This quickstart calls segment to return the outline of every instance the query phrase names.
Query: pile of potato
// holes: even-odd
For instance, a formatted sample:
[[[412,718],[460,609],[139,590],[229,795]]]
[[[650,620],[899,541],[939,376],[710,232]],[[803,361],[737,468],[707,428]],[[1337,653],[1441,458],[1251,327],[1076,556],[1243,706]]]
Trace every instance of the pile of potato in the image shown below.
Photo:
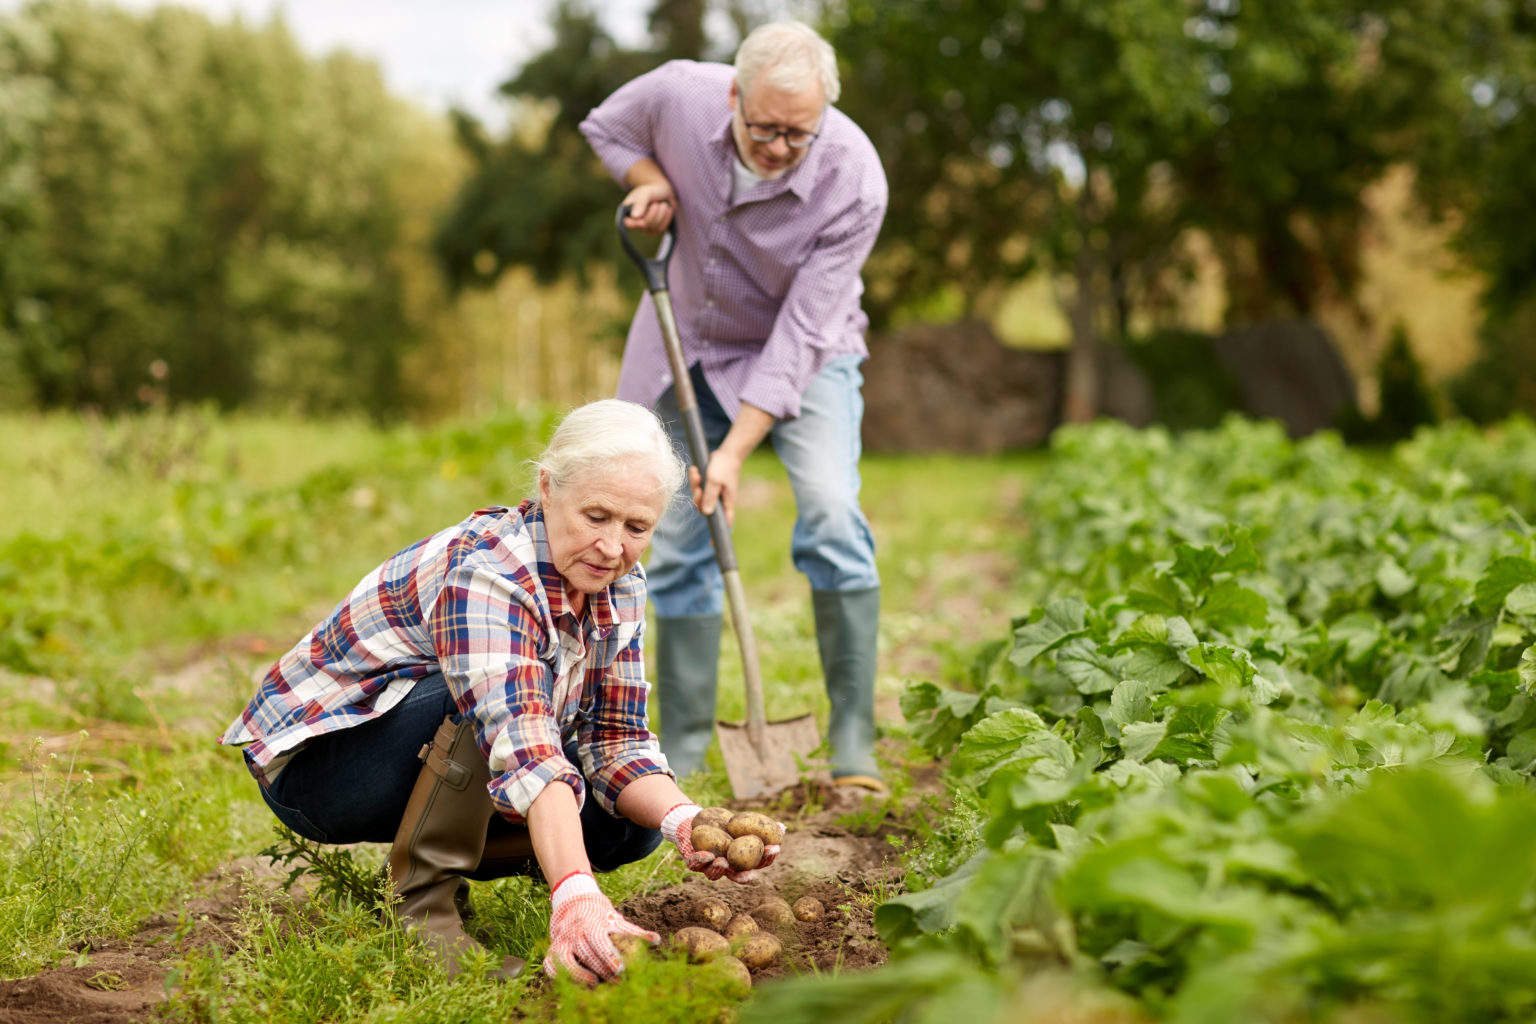
[[[752,985],[752,972],[775,965],[784,951],[779,935],[797,923],[819,920],[825,909],[814,897],[805,897],[792,904],[774,895],[747,913],[735,913],[724,899],[710,895],[695,902],[692,913],[698,924],[681,928],[671,937],[674,944],[685,949],[691,959],[728,972],[745,990]],[[725,857],[734,871],[747,871],[760,867],[766,846],[782,844],[785,827],[760,812],[734,812],[726,808],[712,807],[703,809],[692,821],[692,846]],[[643,942],[626,949],[626,955],[641,955]]]
[[[821,902],[812,897],[804,897],[792,905],[778,897],[770,897],[748,913],[734,913],[725,901],[717,897],[705,897],[694,904],[694,916],[701,924],[679,929],[672,938],[674,942],[686,949],[691,959],[721,965],[750,986],[752,972],[771,966],[777,962],[783,951],[782,943],[776,933],[792,926],[797,921],[815,921],[824,913]]]
[[[762,861],[765,846],[782,844],[784,836],[784,826],[759,812],[736,812],[720,807],[704,808],[692,821],[691,841],[694,849],[724,856],[734,871],[745,871],[757,868]]]

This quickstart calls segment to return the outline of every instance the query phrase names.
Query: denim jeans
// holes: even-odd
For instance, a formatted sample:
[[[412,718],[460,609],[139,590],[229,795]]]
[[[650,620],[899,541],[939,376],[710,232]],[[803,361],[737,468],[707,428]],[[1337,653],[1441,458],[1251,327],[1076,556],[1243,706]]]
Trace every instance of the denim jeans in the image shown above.
[[[423,766],[417,755],[423,744],[430,742],[446,714],[459,717],[451,694],[441,673],[420,679],[402,701],[377,718],[357,726],[317,737],[300,750],[261,795],[279,820],[301,836],[324,843],[393,842],[407,802]],[[661,842],[661,833],[608,813],[589,792],[580,813],[586,851],[595,871],[608,871],[648,856]],[[515,827],[493,812],[488,829],[491,836]],[[574,741],[566,746],[566,757],[579,767]]]
[[[879,586],[872,531],[859,503],[862,401],[861,357],[850,355],[832,359],[802,395],[800,416],[777,422],[769,436],[787,473],[796,499],[797,517],[791,540],[791,559],[816,591],[861,590]],[[723,608],[723,582],[709,538],[707,523],[689,500],[685,483],[682,496],[671,504],[654,535],[646,567],[649,595],[662,618],[720,614]],[[709,448],[716,449],[732,424],[696,365],[691,375]],[[655,407],[676,447],[691,464],[674,388],[667,389]]]

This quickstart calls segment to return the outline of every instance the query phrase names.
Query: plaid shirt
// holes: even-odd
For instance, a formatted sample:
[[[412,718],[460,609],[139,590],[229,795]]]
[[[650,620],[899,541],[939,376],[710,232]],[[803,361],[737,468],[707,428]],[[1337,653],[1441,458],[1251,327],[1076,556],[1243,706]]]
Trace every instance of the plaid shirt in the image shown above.
[[[611,175],[621,183],[628,169],[646,156],[657,160],[677,195],[677,241],[669,272],[669,290],[687,365],[699,364],[713,392],[733,419],[744,401],[780,419],[798,416],[801,394],[831,358],[849,354],[867,356],[860,272],[878,233],[887,205],[887,185],[876,151],[864,133],[842,111],[827,107],[818,138],[802,160],[778,179],[761,182],[731,203],[732,163],[738,159],[731,134],[732,109],[727,100],[734,70],[723,64],[671,61],[623,86],[590,113],[579,127]],[[652,408],[672,379],[651,296],[646,293],[629,330],[617,396]]]
[[[542,508],[526,501],[516,510],[490,507],[397,553],[362,580],[339,606],[271,667],[252,701],[219,740],[226,744],[246,744],[247,765],[264,786],[309,739],[375,719],[399,702],[419,679],[441,671],[461,713],[470,717],[493,776],[489,790],[498,811],[512,822],[523,821],[532,802],[553,781],[568,783],[582,804],[588,782],[607,811],[627,784],[647,774],[670,771],[647,725],[642,643],[647,585],[640,567],[587,600],[587,614],[579,622],[567,605],[563,580],[551,562]],[[561,746],[572,735],[578,739],[580,771],[567,760]]]

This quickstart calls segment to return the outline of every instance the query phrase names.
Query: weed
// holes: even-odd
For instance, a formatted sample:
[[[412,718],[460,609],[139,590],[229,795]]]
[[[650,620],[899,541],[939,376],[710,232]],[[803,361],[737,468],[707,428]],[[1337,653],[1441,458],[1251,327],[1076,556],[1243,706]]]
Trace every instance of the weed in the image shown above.
[[[290,888],[301,878],[309,876],[318,880],[317,894],[339,902],[348,900],[363,906],[378,906],[388,902],[390,895],[387,876],[379,867],[360,864],[354,857],[351,848],[329,846],[304,838],[281,823],[272,827],[277,840],[258,854],[290,869],[283,886]]]

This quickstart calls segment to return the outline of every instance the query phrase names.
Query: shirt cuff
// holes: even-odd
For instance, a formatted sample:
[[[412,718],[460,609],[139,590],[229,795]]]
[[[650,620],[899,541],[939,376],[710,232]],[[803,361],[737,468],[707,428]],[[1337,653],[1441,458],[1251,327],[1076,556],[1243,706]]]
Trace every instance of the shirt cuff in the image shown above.
[[[542,760],[523,765],[494,779],[490,788],[491,797],[499,813],[513,823],[525,822],[530,807],[549,784],[560,782],[569,785],[575,795],[578,811],[584,803],[586,788],[581,774],[562,756],[552,756]]]
[[[740,395],[740,402],[754,406],[766,412],[776,420],[798,418],[803,388],[797,389],[792,381],[781,378],[764,378],[750,381]]]

